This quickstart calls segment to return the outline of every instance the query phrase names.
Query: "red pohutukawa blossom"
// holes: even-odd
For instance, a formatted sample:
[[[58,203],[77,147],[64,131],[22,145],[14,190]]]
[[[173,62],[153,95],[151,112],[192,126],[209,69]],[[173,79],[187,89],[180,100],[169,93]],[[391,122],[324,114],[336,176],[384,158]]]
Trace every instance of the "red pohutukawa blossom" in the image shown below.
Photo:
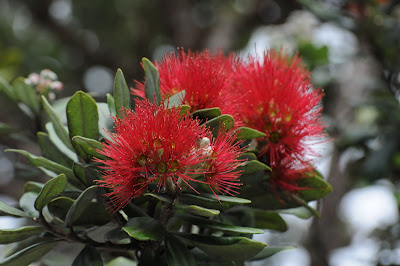
[[[224,114],[237,115],[237,100],[239,95],[230,89],[229,80],[239,62],[237,57],[232,54],[225,56],[221,51],[213,55],[208,51],[194,53],[190,51],[179,50],[177,54],[173,53],[166,55],[161,62],[155,62],[155,65],[159,72],[160,88],[162,98],[165,99],[181,91],[185,91],[183,103],[190,106],[192,112],[197,110],[215,107],[219,107]],[[144,83],[137,82],[137,89],[132,90],[133,94],[144,97]]]
[[[244,164],[244,160],[238,160],[238,157],[241,153],[240,141],[234,142],[236,138],[235,135],[231,135],[222,129],[219,133],[217,138],[210,143],[209,138],[203,138],[201,141],[201,148],[206,156],[207,158],[204,164],[204,167],[206,172],[204,176],[204,181],[210,188],[216,197],[218,198],[215,191],[220,193],[232,195],[233,196],[239,192],[237,191],[241,184],[239,181],[240,171],[236,168]]]
[[[213,171],[203,167],[209,156],[198,146],[199,140],[211,135],[209,130],[187,115],[182,116],[179,110],[174,108],[168,109],[164,104],[158,105],[143,101],[136,101],[135,112],[126,109],[122,119],[115,117],[115,133],[111,134],[112,140],[107,141],[101,153],[109,158],[98,161],[104,164],[103,168],[104,172],[103,179],[98,181],[101,186],[108,188],[112,191],[107,194],[113,202],[113,209],[117,210],[123,207],[133,198],[140,196],[148,187],[149,183],[156,183],[159,190],[163,187],[168,179],[177,186],[179,179],[190,186],[188,181],[208,183],[196,178],[205,174],[210,174],[214,176]],[[226,153],[229,155],[219,155],[220,163],[224,166],[218,166],[226,172],[216,172],[215,176],[227,183],[219,186],[221,192],[228,191],[227,187],[233,185],[241,173],[235,169],[238,164],[233,157],[238,157],[241,151],[236,148],[228,149],[221,145],[212,145],[212,154]],[[221,140],[217,139],[212,143],[233,143],[233,139],[227,138]]]
[[[249,57],[247,62],[242,64],[232,81],[232,86],[242,92],[244,104],[240,113],[242,122],[247,125],[265,133],[266,137],[257,140],[261,154],[271,168],[282,169],[280,161],[288,159],[303,162],[301,169],[305,168],[311,169],[308,162],[309,155],[315,155],[310,147],[310,142],[320,140],[324,135],[324,127],[321,121],[321,99],[323,95],[322,90],[312,87],[309,72],[305,70],[300,58],[294,55],[293,59],[281,53],[269,51],[259,60],[253,57]],[[292,171],[281,176],[281,188],[295,191],[295,176]]]

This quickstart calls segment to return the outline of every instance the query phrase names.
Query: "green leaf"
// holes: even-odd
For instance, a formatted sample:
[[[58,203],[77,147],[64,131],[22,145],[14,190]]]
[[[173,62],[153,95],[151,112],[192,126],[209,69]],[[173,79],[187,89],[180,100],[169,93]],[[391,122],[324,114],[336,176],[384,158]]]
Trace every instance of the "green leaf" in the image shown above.
[[[24,186],[24,193],[30,192],[34,192],[38,194],[42,189],[45,186],[43,185],[45,184],[32,181],[28,181]]]
[[[146,193],[142,195],[146,196],[150,196],[157,199],[158,200],[162,201],[163,202],[172,203],[172,198],[167,195],[169,194],[164,194],[158,193],[152,192],[154,193]]]
[[[177,213],[176,216],[181,219],[189,223],[197,225],[200,227],[203,227],[226,232],[244,234],[262,234],[265,232],[264,231],[257,228],[243,227],[239,226],[229,225],[215,221],[195,216],[191,215]]]
[[[114,85],[114,89],[113,93],[115,110],[118,117],[122,118],[122,108],[126,109],[130,109],[131,108],[130,97],[130,92],[127,84],[124,77],[123,73],[121,69],[118,69],[115,78]]]
[[[24,249],[4,259],[0,262],[0,265],[5,266],[30,265],[29,264],[38,260],[50,251],[55,247],[55,241],[47,241],[49,242],[44,242],[35,244]]]
[[[283,246],[268,246],[266,247],[260,252],[255,256],[249,259],[248,261],[251,261],[264,259],[269,257],[277,253],[282,251],[295,249],[296,247],[292,245],[285,245]]]
[[[75,151],[76,150],[72,150],[65,145],[58,136],[56,132],[52,123],[51,122],[47,122],[45,126],[48,133],[49,138],[52,143],[56,146],[58,150],[73,161],[78,161],[78,157]]]
[[[159,74],[157,69],[147,58],[143,58],[142,61],[143,66],[145,73],[145,95],[147,99],[151,102],[155,101],[157,104],[161,102],[161,97],[159,81]]]
[[[61,220],[65,220],[65,218],[70,208],[74,203],[75,201],[72,199],[68,197],[57,197],[49,202],[48,205],[48,209],[52,215],[61,219]]]
[[[66,189],[68,181],[66,176],[64,174],[60,174],[59,176],[55,178],[48,181],[40,192],[34,204],[36,210],[40,211],[54,198],[60,194]]]
[[[117,258],[113,259],[106,264],[106,266],[137,266],[137,264],[136,262],[120,256],[121,257],[115,257]]]
[[[114,98],[111,94],[107,93],[107,103],[109,111],[112,116],[115,116],[116,115],[115,102]]]
[[[249,139],[262,138],[266,136],[266,134],[257,130],[253,129],[254,128],[244,127],[240,127],[237,129],[239,132],[237,136],[238,139],[244,139],[248,140]]]
[[[47,133],[39,132],[37,134],[39,146],[40,146],[43,156],[48,159],[60,164],[66,167],[71,167],[73,163],[73,160],[69,158],[69,157],[59,150],[59,149],[50,139]]]
[[[244,170],[244,172],[243,174],[247,175],[252,174],[259,171],[271,171],[271,168],[267,165],[257,160],[252,160],[244,163],[240,168],[240,169]]]
[[[197,247],[208,254],[218,259],[224,260],[235,261],[242,261],[255,256],[256,255],[265,248],[266,244],[256,241],[250,239],[245,237],[225,237],[207,236],[194,234],[174,233],[178,236],[186,240],[192,245]]]
[[[313,216],[315,214],[309,210],[305,207],[298,207],[296,208],[286,209],[282,210],[278,210],[279,213],[290,214],[302,219],[307,219]]]
[[[253,211],[252,211],[254,219],[254,226],[258,228],[269,229],[271,229],[283,232],[287,231],[288,227],[286,223],[283,219],[277,212],[265,211],[259,211],[255,210]]]
[[[226,115],[222,115],[209,120],[206,122],[206,126],[211,128],[213,135],[216,136],[221,127],[227,130],[231,129],[234,125],[234,120],[232,116],[228,115],[224,114]]]
[[[98,168],[92,165],[87,165],[82,168],[79,169],[80,180],[82,177],[83,182],[87,185],[85,186],[91,186],[96,184],[95,180],[100,180],[102,176]],[[74,172],[77,170],[75,165]],[[83,169],[83,176],[82,173],[82,169]]]
[[[20,101],[29,107],[34,113],[38,114],[40,110],[40,107],[38,95],[35,88],[25,83],[25,79],[21,77],[16,79],[13,83],[14,91],[17,98]]]
[[[215,118],[221,116],[222,112],[221,112],[220,108],[216,107],[212,108],[210,108],[198,110],[194,111],[191,115],[195,118],[207,119],[207,120]]]
[[[102,150],[104,146],[103,145],[103,144],[97,141],[92,139],[79,136],[75,136],[72,140],[73,144],[79,147],[85,154],[89,156],[89,158],[94,157],[96,157],[102,159],[107,159],[107,157],[97,152],[97,150]]]
[[[164,101],[165,104],[168,108],[177,107],[181,105],[182,105],[185,94],[186,94],[184,90],[183,90],[171,96]]]
[[[57,135],[67,148],[73,150],[72,144],[71,144],[68,131],[66,129],[62,123],[60,119],[45,97],[43,95],[41,98],[43,107],[53,125],[55,131]]]
[[[20,241],[28,238],[32,236],[37,235],[45,230],[43,227],[35,226],[25,226],[27,227],[23,227],[14,229],[0,229],[0,244],[7,244]]]
[[[16,100],[16,95],[15,95],[13,87],[5,80],[1,77],[0,78],[0,91],[2,91],[10,98],[14,100]]]
[[[110,140],[110,136],[106,133],[108,132],[112,132],[113,130],[114,122],[109,110],[108,105],[105,103],[97,103],[98,110],[99,114],[99,127],[101,136],[105,139],[106,139]]]
[[[69,210],[66,216],[65,220],[65,224],[67,227],[71,227],[74,223],[81,215],[85,213],[93,199],[95,199],[100,191],[102,189],[96,186],[91,186],[81,193],[81,194],[72,205]]]
[[[19,203],[20,207],[31,217],[37,217],[39,216],[39,212],[35,209],[34,204],[38,195],[37,193],[31,192],[26,192],[28,193],[24,193],[22,197],[20,198]]]
[[[180,109],[180,114],[181,116],[184,115],[190,111],[190,106],[188,105],[180,105],[180,106],[176,108]]]
[[[299,187],[303,187],[307,189],[305,189],[300,191],[299,194],[300,197],[307,202],[319,199],[325,196],[331,192],[332,192],[332,188],[330,184],[324,180],[322,176],[318,171],[314,171],[314,172],[307,174],[311,176],[312,177],[299,179],[298,183]]]
[[[220,211],[218,210],[206,208],[200,206],[194,205],[188,205],[176,204],[175,207],[186,212],[187,212],[201,216],[208,217],[214,217],[220,214]]]
[[[153,240],[157,241],[162,240],[166,231],[164,226],[157,220],[153,218],[149,217],[136,217],[130,220],[129,220],[125,227],[121,228],[126,232],[133,238],[142,241]]]
[[[299,202],[309,211],[313,214],[319,218],[320,218],[320,213],[316,210],[307,204],[307,202],[303,199],[296,195],[293,195],[293,198]]]
[[[10,206],[2,201],[0,201],[0,212],[2,212],[8,214],[12,216],[21,217],[30,218],[30,216],[24,212],[18,209],[11,206]]]
[[[197,264],[192,254],[186,247],[184,243],[174,236],[169,234],[168,234],[165,241],[166,255],[166,259],[168,263],[169,266],[193,265],[197,265]]]
[[[236,197],[224,196],[220,195],[218,196],[219,200],[212,194],[208,194],[202,193],[201,196],[187,193],[182,193],[178,199],[180,204],[191,205],[195,205],[210,209],[223,210],[230,208],[236,205],[247,204],[252,203],[249,200],[241,198]]]
[[[74,175],[71,169],[68,168],[56,163],[49,160],[43,157],[39,157],[32,154],[26,151],[22,150],[10,149],[5,150],[7,151],[16,152],[25,155],[28,159],[29,162],[33,165],[38,167],[42,167],[54,173],[59,174],[65,174],[67,177],[69,182],[74,185],[79,186],[83,186],[82,185],[77,179]]]
[[[99,253],[96,249],[96,248],[90,245],[86,245],[83,250],[79,253],[75,260],[73,261],[72,266],[81,266],[85,265],[96,266],[102,266],[103,262]]]
[[[66,111],[68,123],[69,135],[71,140],[75,136],[80,136],[92,139],[97,140],[99,132],[98,122],[99,118],[97,107],[95,100],[91,97],[82,91],[77,91],[71,98],[68,103],[66,107]]]

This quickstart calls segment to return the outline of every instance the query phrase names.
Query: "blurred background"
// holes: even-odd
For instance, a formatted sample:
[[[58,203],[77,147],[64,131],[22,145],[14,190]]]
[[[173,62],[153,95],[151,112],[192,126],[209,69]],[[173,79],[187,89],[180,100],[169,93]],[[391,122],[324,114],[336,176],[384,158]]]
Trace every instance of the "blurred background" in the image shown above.
[[[239,52],[242,57],[252,53],[262,54],[267,49],[282,49],[291,54],[298,53],[312,72],[314,85],[324,89],[324,119],[329,126],[328,131],[333,140],[314,147],[323,155],[315,163],[333,187],[333,192],[321,201],[313,203],[323,217],[307,220],[286,216],[290,229],[284,233],[269,231],[258,239],[273,245],[296,243],[297,250],[285,251],[255,265],[323,266],[328,265],[400,265],[400,226],[399,222],[400,178],[400,1],[396,0],[287,0],[283,1],[263,0],[117,0],[113,1],[105,0],[0,0],[0,76],[10,83],[19,76],[27,76],[33,72],[39,73],[43,69],[51,69],[65,85],[64,90],[58,93],[57,98],[70,96],[77,90],[89,91],[100,98],[111,91],[116,68],[122,69],[129,86],[134,86],[134,79],[142,80],[144,75],[140,65],[142,56],[158,61],[167,52],[176,51],[177,47],[194,50],[208,49]],[[6,94],[0,91],[0,199],[12,204],[22,194],[24,181],[40,178],[40,172],[27,166],[16,154],[2,152],[7,148],[23,148],[40,155],[35,133],[41,127],[12,103]],[[13,228],[19,219],[0,217],[0,228]]]

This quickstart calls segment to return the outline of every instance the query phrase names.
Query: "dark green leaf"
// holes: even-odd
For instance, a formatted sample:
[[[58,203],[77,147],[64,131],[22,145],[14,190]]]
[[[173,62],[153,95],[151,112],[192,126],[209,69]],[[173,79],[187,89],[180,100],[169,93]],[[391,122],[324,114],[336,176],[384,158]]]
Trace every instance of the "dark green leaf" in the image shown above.
[[[240,169],[244,170],[244,174],[249,175],[247,174],[252,174],[259,171],[271,171],[271,168],[267,165],[257,160],[252,160],[244,163],[240,168]]]
[[[283,246],[268,246],[266,247],[260,252],[255,256],[249,259],[249,261],[259,260],[267,258],[277,253],[282,251],[295,249],[296,247],[292,245],[287,245]]]
[[[176,233],[176,235],[181,237],[185,239],[192,245],[197,247],[211,256],[222,260],[237,261],[242,261],[255,256],[268,245],[257,241],[255,241],[245,237],[224,237],[208,236],[193,234]]]
[[[0,244],[6,244],[20,241],[28,238],[34,235],[37,235],[45,230],[43,227],[33,226],[25,226],[27,227],[23,227],[14,229],[1,229],[0,232]]]
[[[126,232],[133,238],[142,241],[153,240],[157,241],[161,240],[164,236],[165,232],[165,227],[157,220],[153,218],[149,217],[136,217],[130,220],[129,220],[125,227],[121,228]]]
[[[5,203],[1,201],[0,202],[0,212],[2,212],[8,214],[12,216],[21,217],[30,218],[30,216],[24,212],[18,209],[8,205]]]
[[[195,260],[193,256],[190,251],[186,248],[185,244],[173,235],[168,235],[166,238],[165,244],[166,252],[166,258],[169,266],[193,265],[197,265]]]
[[[96,249],[96,248],[90,245],[86,245],[84,249],[80,252],[74,261],[73,260],[72,266],[81,266],[85,265],[96,266],[102,266],[103,262],[100,255]]]
[[[92,139],[79,136],[75,136],[72,140],[73,144],[79,147],[84,153],[90,157],[96,157],[102,159],[107,159],[107,157],[97,152],[98,150],[102,150],[104,146],[103,145],[103,144],[97,141]]]
[[[34,204],[38,195],[37,193],[31,192],[26,192],[28,193],[24,193],[22,197],[20,198],[19,203],[20,207],[31,217],[37,217],[39,216],[39,212],[35,209]]]
[[[256,130],[252,128],[246,127],[240,127],[237,129],[239,132],[237,136],[238,139],[249,139],[262,138],[266,136],[266,134],[257,130]]]
[[[215,221],[195,216],[191,215],[177,213],[176,216],[185,221],[192,224],[198,225],[199,227],[203,227],[226,232],[244,234],[260,234],[264,233],[264,231],[256,228],[245,227],[229,225],[225,224]]]
[[[93,199],[95,199],[100,190],[100,188],[96,186],[92,186],[83,191],[82,193],[73,204],[70,208],[66,216],[65,221],[65,225],[68,227],[72,227],[72,226],[77,219],[86,211]]]
[[[222,115],[209,120],[206,122],[206,126],[211,128],[213,135],[216,136],[221,128],[223,128],[227,130],[231,129],[234,125],[234,120],[232,116],[228,115],[224,114],[226,115]]]
[[[13,82],[13,85],[15,94],[19,101],[20,101],[29,107],[34,113],[38,114],[40,110],[40,107],[38,95],[35,88],[25,83],[25,82],[24,78],[20,77]]]
[[[130,242],[130,238],[128,234],[120,228],[116,228],[114,229],[109,231],[105,234],[104,239],[105,241],[109,241],[113,243],[122,244],[129,244]]]
[[[115,116],[116,115],[115,102],[114,98],[111,94],[107,93],[107,103],[109,111],[112,116]]]
[[[142,61],[143,66],[145,73],[145,95],[147,99],[151,102],[155,101],[157,104],[161,102],[161,97],[159,81],[159,74],[157,69],[147,58],[143,58]]]
[[[48,181],[40,192],[34,204],[36,210],[40,211],[54,198],[63,192],[67,186],[68,181],[67,178],[64,174],[60,174],[59,176],[55,178]]]
[[[118,117],[122,118],[122,108],[129,109],[130,109],[131,105],[130,100],[130,92],[127,84],[124,77],[123,73],[121,69],[118,69],[115,78],[114,85],[114,89],[113,93],[115,110]]]
[[[109,222],[112,218],[112,214],[101,204],[97,202],[90,202],[86,210],[86,211],[90,210],[90,215],[80,215],[73,224],[76,226],[81,225],[99,225],[97,226],[103,225]],[[57,217],[61,220],[65,220],[68,212],[75,201],[73,199],[66,197],[59,197],[54,199],[48,204],[48,208],[50,212],[53,216]]]
[[[155,192],[151,193],[146,193],[142,195],[146,196],[150,196],[155,198],[161,201],[169,203],[173,203],[172,202],[171,196],[170,198],[167,194],[156,193]]]
[[[85,170],[85,166],[77,162],[74,162],[72,168],[74,175],[78,178],[80,182],[86,186],[87,186],[87,182]]]
[[[218,210],[206,208],[200,206],[194,205],[188,205],[176,204],[175,207],[186,212],[187,212],[201,216],[208,217],[214,217],[220,214],[220,211]]]
[[[214,107],[215,108],[210,108],[198,110],[194,111],[191,115],[196,118],[197,117],[203,119],[212,119],[221,116],[222,112],[221,112],[220,108]]]
[[[99,118],[97,107],[95,100],[91,97],[82,91],[77,91],[71,98],[68,103],[66,107],[66,111],[68,123],[69,135],[71,140],[75,136],[80,136],[92,139],[97,140],[99,132],[98,122]]]
[[[66,129],[62,123],[60,119],[53,109],[44,96],[42,96],[42,105],[48,116],[53,125],[55,131],[57,135],[60,139],[65,145],[67,147],[72,150],[73,150],[72,144],[71,144],[68,131]]]
[[[316,200],[321,198],[332,192],[332,188],[330,184],[325,181],[322,176],[318,171],[314,171],[314,172],[307,174],[311,176],[312,177],[299,179],[298,183],[299,187],[303,187],[307,189],[305,189],[300,191],[299,194],[300,197],[307,202],[310,201]]]
[[[48,134],[42,132],[38,132],[37,135],[40,148],[44,157],[49,159],[66,167],[71,167],[74,161],[69,158],[69,157],[59,150],[59,149],[50,139],[48,135]]]
[[[277,230],[278,231],[285,232],[288,228],[286,223],[282,218],[277,212],[265,211],[261,211],[255,210],[251,213],[253,213],[254,219],[254,226],[258,228],[269,229]]]
[[[48,242],[44,242],[33,245],[26,248],[6,258],[0,262],[0,265],[4,266],[8,266],[29,265],[29,264],[38,260],[46,254],[55,247],[55,241],[50,241]]]

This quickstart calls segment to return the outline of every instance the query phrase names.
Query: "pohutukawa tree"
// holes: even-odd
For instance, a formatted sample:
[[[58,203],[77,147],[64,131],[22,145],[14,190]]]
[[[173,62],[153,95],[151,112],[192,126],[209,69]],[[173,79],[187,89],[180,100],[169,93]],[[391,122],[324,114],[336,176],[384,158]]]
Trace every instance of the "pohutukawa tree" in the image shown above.
[[[298,57],[290,58],[281,52],[270,51],[260,58],[250,57],[242,59],[233,54],[226,56],[222,53],[180,51],[176,54],[166,55],[162,61],[153,63],[146,59],[141,62],[145,72],[144,81],[137,81],[134,88],[128,87],[121,70],[116,73],[113,95],[107,95],[107,103],[96,102],[89,94],[79,91],[68,100],[53,101],[53,91],[62,87],[54,74],[46,87],[33,74],[27,79],[18,79],[11,85],[1,81],[0,88],[42,125],[45,132],[38,132],[38,141],[42,151],[41,157],[22,150],[9,149],[27,157],[29,163],[40,168],[50,179],[45,183],[28,181],[18,206],[10,206],[0,202],[0,211],[12,216],[23,217],[36,224],[9,230],[0,230],[0,244],[19,242],[2,261],[6,265],[28,264],[39,259],[54,248],[56,242],[73,242],[82,246],[82,250],[73,261],[74,265],[99,265],[115,260],[117,256],[144,264],[192,265],[214,262],[239,262],[263,259],[294,246],[275,246],[252,240],[253,234],[261,234],[266,230],[286,231],[288,227],[279,214],[283,209],[293,209],[289,212],[306,219],[319,213],[307,204],[328,194],[332,189],[312,165],[312,157],[319,156],[310,145],[326,139],[321,118],[321,105],[322,91],[312,86],[309,74]],[[62,120],[56,109],[66,113],[66,122]]]

